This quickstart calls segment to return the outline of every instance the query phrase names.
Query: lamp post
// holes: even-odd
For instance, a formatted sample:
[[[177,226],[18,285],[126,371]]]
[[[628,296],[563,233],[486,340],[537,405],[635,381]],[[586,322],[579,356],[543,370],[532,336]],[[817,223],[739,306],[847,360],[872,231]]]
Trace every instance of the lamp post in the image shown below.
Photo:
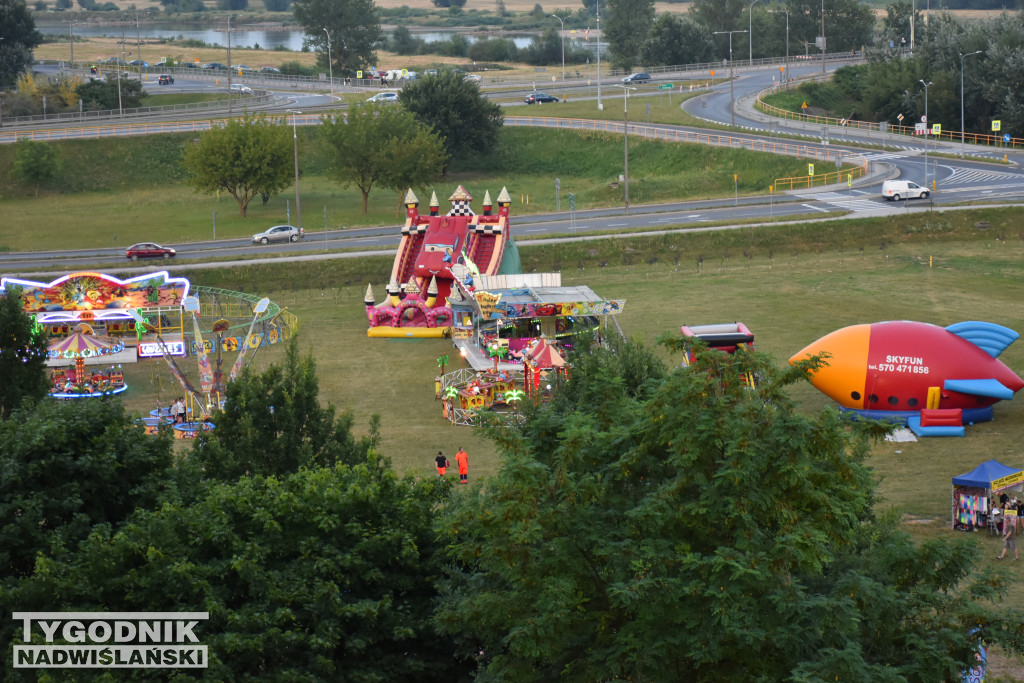
[[[75,21],[73,20],[69,22],[70,28],[70,48],[71,70],[74,71],[74,33],[73,33]]]
[[[331,46],[330,35],[328,29],[324,28],[323,30],[327,36],[327,41],[328,61],[329,69],[330,87],[331,93],[332,99],[334,95],[333,80],[333,67],[331,57]]]
[[[825,67],[825,54],[826,50],[825,29],[824,18],[825,20],[824,0],[822,0],[821,7],[821,35],[822,67],[822,73],[824,74],[826,70]]]
[[[597,16],[597,108],[599,111],[604,109],[601,97],[601,38],[602,36],[600,26],[600,6],[601,0],[597,0],[596,4]]]
[[[930,82],[926,82],[919,78],[919,82],[923,84],[925,89],[926,102],[924,119],[925,127],[925,139],[926,143],[925,148],[925,169],[924,182],[926,189],[928,186],[928,150],[929,132],[928,111],[928,87],[934,83]]]
[[[626,85],[621,84],[617,86],[623,88],[624,96],[624,213],[628,215],[629,205],[629,186],[628,163],[628,96],[630,90],[635,90],[635,88],[631,88]]]
[[[977,51],[965,54],[960,52],[961,74],[961,85],[960,89],[961,101],[961,158],[963,158],[965,154],[965,149],[964,130],[965,124],[964,101],[964,59],[969,56],[980,54],[984,51]]]
[[[749,4],[748,17],[748,66],[752,66],[752,7],[760,0],[754,0]]]
[[[737,33],[748,33],[748,31],[732,30],[734,31],[724,31],[714,32],[714,35],[725,34],[729,34],[729,52],[730,74],[730,93],[731,103],[730,107],[731,113],[731,125],[735,127],[735,111],[733,65],[732,34]]]
[[[293,132],[294,160],[295,182],[296,216],[296,227],[302,230],[301,219],[300,199],[299,178],[299,174],[297,138],[297,115],[303,112],[295,110],[287,110],[288,113],[292,114]]]
[[[565,70],[564,47],[564,20],[557,15],[548,15],[559,20],[561,25],[561,29],[560,33],[561,39],[562,74],[563,95],[564,97],[565,81]]]
[[[789,9],[785,10],[786,20],[786,46],[785,69],[784,67],[785,75],[785,88],[788,93],[789,89],[789,83],[790,79],[788,61],[789,63]]]

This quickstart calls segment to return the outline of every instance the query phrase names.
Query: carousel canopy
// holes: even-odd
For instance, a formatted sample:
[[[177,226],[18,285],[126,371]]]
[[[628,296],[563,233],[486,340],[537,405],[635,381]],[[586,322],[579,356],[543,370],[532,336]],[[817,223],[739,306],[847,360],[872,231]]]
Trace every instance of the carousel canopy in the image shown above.
[[[77,332],[64,339],[50,344],[48,348],[49,355],[67,358],[81,358],[105,355],[120,350],[115,348],[116,342],[103,338]]]
[[[552,368],[563,367],[566,362],[559,350],[550,344],[545,339],[541,338],[531,344],[525,352],[526,359],[535,367],[540,368]]]

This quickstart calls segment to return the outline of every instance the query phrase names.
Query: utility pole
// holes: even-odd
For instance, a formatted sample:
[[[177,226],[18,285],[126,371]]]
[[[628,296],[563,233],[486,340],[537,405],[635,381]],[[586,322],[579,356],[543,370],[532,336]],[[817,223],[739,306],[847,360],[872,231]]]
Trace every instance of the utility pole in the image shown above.
[[[734,30],[732,31],[724,31],[714,32],[714,35],[725,34],[729,34],[729,52],[730,74],[730,93],[731,103],[730,107],[731,115],[731,125],[735,128],[735,110],[734,87],[733,62],[732,37],[733,33],[749,33],[745,30]]]
[[[600,6],[601,0],[597,0],[596,4],[597,14],[597,108],[599,111],[604,109],[602,101],[601,90],[601,43],[602,35],[600,25]]]

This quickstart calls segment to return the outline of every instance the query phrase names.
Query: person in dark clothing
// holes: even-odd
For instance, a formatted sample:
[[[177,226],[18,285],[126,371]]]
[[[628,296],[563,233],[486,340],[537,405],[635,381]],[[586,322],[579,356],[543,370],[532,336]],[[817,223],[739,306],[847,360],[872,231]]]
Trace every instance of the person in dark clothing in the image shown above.
[[[447,459],[443,454],[440,450],[435,458],[436,466],[439,476],[443,477],[446,473],[449,463]]]

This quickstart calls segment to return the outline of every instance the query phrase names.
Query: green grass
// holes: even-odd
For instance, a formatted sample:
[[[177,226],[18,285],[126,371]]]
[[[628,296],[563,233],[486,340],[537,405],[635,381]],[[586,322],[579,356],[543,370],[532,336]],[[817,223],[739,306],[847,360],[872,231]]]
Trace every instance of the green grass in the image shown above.
[[[186,185],[180,161],[183,148],[194,139],[192,135],[156,135],[139,138],[60,142],[64,171],[54,184],[61,192],[43,190],[37,199],[29,188],[10,185],[0,193],[0,202],[6,219],[0,225],[0,247],[17,251],[47,248],[79,248],[116,245],[121,246],[144,240],[175,243],[213,239],[214,214],[217,238],[246,237],[269,224],[285,221],[286,206],[294,201],[294,187],[287,188],[264,207],[258,199],[250,204],[248,219],[240,216],[236,201],[224,192],[218,196],[196,193]],[[434,184],[442,203],[460,182],[480,201],[486,189],[494,196],[506,185],[514,198],[513,215],[555,210],[554,177],[562,179],[562,193],[575,192],[578,210],[622,204],[623,189],[610,187],[622,168],[622,139],[611,134],[507,128],[503,129],[498,151],[483,161],[453,163],[448,179]],[[802,160],[760,153],[636,139],[630,145],[631,200],[634,204],[733,195],[733,173],[739,173],[739,193],[761,193],[775,178],[806,172]],[[357,189],[343,189],[325,175],[327,160],[318,153],[314,128],[300,131],[301,196],[306,230],[314,232],[328,227],[333,229],[363,225],[394,225],[403,220],[399,193],[379,189],[371,192],[369,213],[363,216]],[[0,174],[11,165],[14,151],[10,145],[0,147]],[[429,200],[429,191],[419,197],[424,204]]]
[[[226,93],[169,93],[165,94],[150,94],[145,101],[145,106],[167,106],[198,103],[202,102],[221,101],[227,98]]]

